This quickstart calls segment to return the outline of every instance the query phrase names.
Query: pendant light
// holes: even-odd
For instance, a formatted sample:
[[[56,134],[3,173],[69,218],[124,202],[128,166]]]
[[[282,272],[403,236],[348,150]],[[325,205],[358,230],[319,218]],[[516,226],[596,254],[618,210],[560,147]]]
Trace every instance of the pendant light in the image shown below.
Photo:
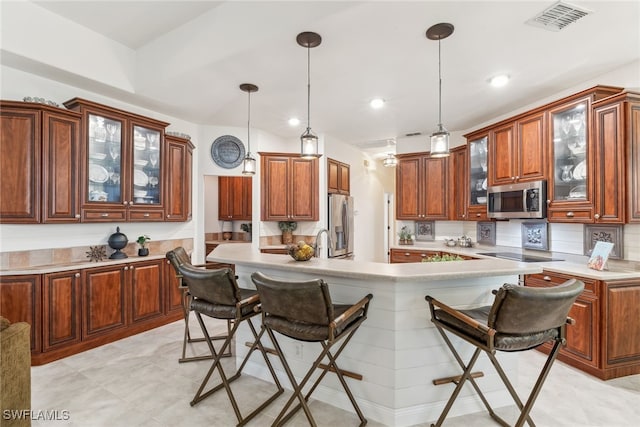
[[[437,129],[430,137],[431,147],[431,157],[445,157],[450,155],[449,148],[449,138],[450,134],[442,124],[441,112],[442,96],[441,57],[441,50],[440,45],[442,39],[446,38],[452,34],[454,30],[454,25],[447,23],[438,23],[429,28],[426,33],[426,37],[431,40],[438,40],[438,63],[439,85],[439,113]]]
[[[307,102],[307,128],[300,138],[301,142],[301,158],[314,158],[321,157],[318,146],[318,136],[311,131],[310,122],[310,49],[319,46],[322,40],[319,34],[312,32],[303,32],[297,35],[296,41],[299,45],[307,48],[308,58],[307,69],[308,67]]]
[[[254,175],[256,172],[256,159],[251,155],[250,138],[250,117],[251,105],[250,101],[251,93],[258,91],[258,86],[248,83],[244,83],[239,86],[241,90],[248,93],[248,110],[247,133],[247,151],[246,155],[243,160],[243,166],[242,175]]]
[[[387,157],[383,159],[382,163],[384,167],[396,167],[397,165],[397,158],[394,154],[394,153],[390,151],[387,155]],[[396,142],[395,139],[391,139],[387,140],[387,146],[390,150],[392,145],[395,145]]]

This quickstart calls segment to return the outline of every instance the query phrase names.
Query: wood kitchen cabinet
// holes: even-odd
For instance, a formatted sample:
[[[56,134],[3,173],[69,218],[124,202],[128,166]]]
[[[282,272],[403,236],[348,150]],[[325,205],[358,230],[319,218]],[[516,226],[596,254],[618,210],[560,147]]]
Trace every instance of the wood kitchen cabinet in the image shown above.
[[[190,221],[192,218],[192,169],[194,145],[188,139],[170,135],[165,135],[166,171],[165,177],[166,181],[165,187],[166,191],[165,202],[165,221],[172,222],[179,222]]]
[[[30,324],[31,328],[31,349],[32,353],[41,351],[41,312],[41,275],[19,275],[17,276],[0,276],[0,316],[8,319],[11,323],[20,322],[26,322]]]
[[[487,172],[488,166],[488,141],[489,137],[486,131],[465,135],[468,141],[467,146],[467,161],[466,178],[468,183],[466,197],[466,214],[468,220],[481,221],[487,220],[487,194],[488,176]]]
[[[454,187],[449,189],[450,200],[449,198],[450,214],[449,220],[467,220],[467,214],[468,184],[468,172],[467,145],[452,148],[449,162],[450,166],[450,175],[449,182]]]
[[[488,185],[491,186],[546,179],[546,154],[545,115],[542,110],[533,114],[525,116],[517,120],[508,122],[493,129],[489,132],[488,157],[489,162],[488,169]]]
[[[396,207],[396,220],[415,220],[438,219],[445,220],[449,218],[448,197],[449,170],[448,172],[449,158],[431,158],[428,153],[398,154],[398,165],[396,169],[396,192],[397,196]]]
[[[83,222],[144,221],[163,221],[166,178],[164,130],[168,123],[160,121],[82,99],[75,98],[64,103],[66,107],[82,114],[82,134],[80,170],[81,182],[81,209]]]
[[[390,256],[389,263],[410,263],[421,262],[430,257],[436,256],[455,255],[445,251],[438,251],[423,249],[412,249],[392,248],[390,251]],[[466,260],[472,260],[478,258],[464,255],[457,255]]]
[[[303,159],[300,155],[287,153],[259,153],[261,158],[261,221],[319,221],[319,178],[318,159]]]
[[[42,351],[45,352],[71,344],[81,342],[81,290],[82,284],[81,273],[78,269],[55,273],[43,274],[42,305],[43,326],[42,335]]]
[[[243,220],[252,221],[252,177],[236,176],[218,176],[218,220]]]
[[[338,161],[327,157],[328,180],[327,183],[328,193],[333,194],[337,194],[350,195],[350,165]]]
[[[164,272],[165,294],[165,313],[182,313],[183,308],[182,304],[183,294],[183,288],[180,287],[180,282],[176,274],[176,270],[171,264],[169,260],[164,260]]]
[[[632,93],[624,103],[625,125],[624,131],[627,144],[627,167],[628,183],[627,200],[628,208],[627,221],[630,223],[640,223],[640,101],[638,93]]]
[[[78,193],[79,178],[78,171],[81,116],[77,113],[59,108],[42,104],[7,101],[0,101],[0,173],[3,177],[0,183],[0,223],[75,223],[80,221]]]
[[[558,359],[603,380],[640,373],[640,342],[636,339],[640,334],[640,317],[636,314],[640,304],[640,279],[604,281],[558,273],[544,270],[542,274],[526,275],[525,286],[543,287],[556,286],[574,277],[585,283],[585,289],[575,302],[569,313],[576,323],[567,327],[567,346],[561,349]],[[548,343],[539,348],[548,354],[552,346]]]

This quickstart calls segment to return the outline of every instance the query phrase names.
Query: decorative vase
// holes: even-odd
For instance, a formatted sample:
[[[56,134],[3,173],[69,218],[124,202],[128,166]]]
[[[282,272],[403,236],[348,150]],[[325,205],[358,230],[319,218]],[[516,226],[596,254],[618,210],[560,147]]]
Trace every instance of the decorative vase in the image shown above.
[[[126,235],[120,232],[120,228],[118,226],[115,234],[114,232],[109,238],[108,241],[109,246],[116,251],[108,258],[113,259],[123,259],[128,258],[127,254],[119,250],[125,248],[128,242],[128,239]]]
[[[149,248],[143,247],[145,248],[139,248],[138,251],[138,256],[148,256],[149,254]]]
[[[223,232],[223,240],[231,240],[232,236],[232,232]]]
[[[293,242],[293,233],[290,231],[283,231],[282,234],[282,244],[292,244]]]

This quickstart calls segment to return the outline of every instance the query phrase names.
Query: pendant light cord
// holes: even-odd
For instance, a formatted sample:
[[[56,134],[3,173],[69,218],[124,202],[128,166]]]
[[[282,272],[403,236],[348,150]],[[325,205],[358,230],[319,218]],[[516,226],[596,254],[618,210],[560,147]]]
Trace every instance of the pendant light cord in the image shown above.
[[[248,153],[250,153],[250,119],[251,103],[250,99],[251,95],[251,91],[248,91],[248,112],[247,131],[247,137]]]
[[[307,87],[308,91],[307,104],[307,118],[308,116],[307,125],[307,132],[311,131],[310,130],[310,47],[311,46],[307,45],[308,59],[308,83]]]
[[[440,129],[442,126],[441,112],[442,108],[441,103],[442,103],[441,99],[442,99],[441,95],[442,91],[441,88],[442,84],[441,71],[441,40],[442,39],[438,38],[439,62],[438,60],[439,68],[438,67],[439,75],[439,121],[438,125]]]

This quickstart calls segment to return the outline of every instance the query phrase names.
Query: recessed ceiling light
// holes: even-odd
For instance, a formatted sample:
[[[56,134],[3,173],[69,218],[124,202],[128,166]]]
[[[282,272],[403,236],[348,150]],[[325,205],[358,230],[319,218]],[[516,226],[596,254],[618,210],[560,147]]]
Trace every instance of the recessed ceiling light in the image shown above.
[[[298,118],[294,117],[293,117],[288,120],[288,124],[293,127],[296,126],[298,126],[300,124],[300,120]]]
[[[497,75],[491,78],[489,81],[490,84],[495,87],[500,87],[505,86],[508,82],[510,78],[508,75],[504,74],[500,75]]]
[[[370,101],[370,106],[375,109],[379,109],[383,107],[385,103],[385,100],[381,98],[375,98]]]

